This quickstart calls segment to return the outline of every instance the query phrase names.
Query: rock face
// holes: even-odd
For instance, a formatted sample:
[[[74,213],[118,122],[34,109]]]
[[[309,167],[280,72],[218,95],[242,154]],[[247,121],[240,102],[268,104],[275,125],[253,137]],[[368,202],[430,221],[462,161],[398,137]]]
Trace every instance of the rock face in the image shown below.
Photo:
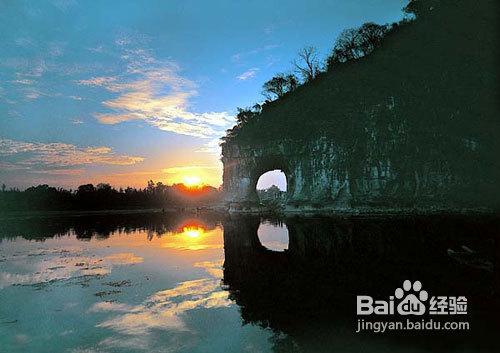
[[[324,136],[307,140],[290,140],[270,141],[266,143],[247,144],[228,143],[223,146],[222,162],[224,166],[223,179],[224,198],[226,202],[243,208],[257,205],[259,201],[256,191],[256,185],[259,178],[265,172],[277,169],[283,171],[287,179],[286,210],[300,209],[305,210],[318,208],[344,210],[369,207],[386,208],[409,207],[433,207],[449,209],[459,207],[474,207],[487,205],[482,198],[488,183],[473,171],[474,166],[470,164],[459,171],[453,168],[457,161],[449,162],[437,148],[428,160],[413,163],[397,155],[398,145],[397,133],[393,138],[381,140],[368,139],[362,148],[350,149]],[[462,153],[474,154],[474,149],[464,142]]]
[[[460,191],[468,188],[470,193],[474,194],[474,187],[479,187],[474,181],[448,170],[446,162],[438,159],[428,161],[421,170],[414,168],[403,169],[408,163],[397,163],[390,159],[378,156],[371,150],[361,157],[357,157],[331,140],[323,137],[309,141],[273,141],[259,146],[229,144],[224,147],[222,161],[224,165],[223,188],[226,202],[250,206],[258,203],[256,185],[260,176],[267,171],[279,169],[287,176],[287,205],[291,207],[313,208],[322,207],[337,209],[346,209],[369,206],[386,207],[411,206],[423,205],[450,208],[455,207],[463,201],[464,191]],[[469,206],[475,206],[471,199]]]

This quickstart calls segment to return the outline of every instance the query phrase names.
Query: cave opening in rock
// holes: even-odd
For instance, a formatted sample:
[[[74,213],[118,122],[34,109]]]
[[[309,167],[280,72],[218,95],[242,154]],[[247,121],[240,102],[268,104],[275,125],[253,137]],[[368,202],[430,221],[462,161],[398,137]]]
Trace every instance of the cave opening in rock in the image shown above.
[[[266,220],[260,223],[257,233],[259,240],[262,245],[269,250],[281,252],[287,250],[289,247],[289,234],[287,226],[283,222]]]
[[[256,189],[259,200],[261,204],[272,206],[271,205],[279,206],[284,204],[286,200],[287,186],[287,179],[285,173],[278,169],[276,169],[262,174],[259,178],[256,185]]]

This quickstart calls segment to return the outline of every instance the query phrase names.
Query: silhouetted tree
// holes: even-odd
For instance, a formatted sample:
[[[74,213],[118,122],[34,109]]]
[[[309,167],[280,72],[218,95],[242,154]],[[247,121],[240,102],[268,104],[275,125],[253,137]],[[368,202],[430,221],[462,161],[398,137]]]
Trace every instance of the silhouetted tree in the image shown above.
[[[292,62],[294,66],[296,71],[303,79],[306,82],[313,80],[316,77],[320,70],[319,60],[318,60],[316,47],[309,46],[301,49],[298,54],[298,59],[296,59]]]
[[[263,88],[263,94],[266,98],[270,99],[277,98],[281,98],[286,92],[286,80],[283,74],[278,74],[270,80],[264,83]],[[272,96],[275,95],[275,97]]]
[[[93,184],[83,184],[85,185],[80,185],[77,190],[77,194],[81,195],[93,193],[95,192],[95,188]]]
[[[342,31],[335,44],[331,54],[327,60],[327,67],[331,68],[340,63],[358,59],[371,53],[381,42],[388,30],[388,27],[369,22],[364,24],[358,28],[353,28]]]
[[[236,119],[237,123],[240,124],[245,124],[257,114],[255,111],[249,108],[237,108],[238,114],[237,112]]]
[[[147,192],[149,193],[153,193],[155,188],[155,184],[154,184],[153,180],[149,180],[147,184]]]
[[[331,63],[340,63],[359,58],[359,52],[356,45],[357,39],[357,34],[358,34],[356,29],[347,29],[342,31],[334,46],[331,58]]]
[[[379,46],[382,40],[387,33],[388,27],[370,22],[362,25],[358,30],[358,45],[361,51],[363,56],[367,55],[373,51],[377,46]]]
[[[279,98],[283,97],[287,93],[292,91],[298,86],[298,81],[296,77],[291,74],[287,75],[280,73],[275,76],[270,80],[264,83],[263,88],[263,95],[267,98],[271,100],[275,98]]]
[[[106,183],[99,183],[96,187],[97,191],[104,192],[108,192],[112,191],[112,188],[110,184]]]
[[[287,84],[287,92],[290,92],[296,89],[299,84],[298,80],[296,76],[292,74],[290,74],[286,76]]]
[[[256,113],[260,114],[262,109],[262,106],[260,104],[256,103],[252,108],[252,110]]]
[[[425,14],[430,12],[443,1],[435,0],[411,0],[408,4],[404,9],[405,12],[408,13],[415,15],[417,17],[419,17]]]

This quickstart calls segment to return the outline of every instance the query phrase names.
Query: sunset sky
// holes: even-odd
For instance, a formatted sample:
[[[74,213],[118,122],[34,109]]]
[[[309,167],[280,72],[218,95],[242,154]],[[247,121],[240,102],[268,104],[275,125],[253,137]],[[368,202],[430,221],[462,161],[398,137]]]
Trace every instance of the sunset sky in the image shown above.
[[[228,127],[232,126],[236,107],[246,107],[262,100],[261,85],[275,73],[290,71],[292,61],[300,48],[309,44],[317,47],[324,59],[341,30],[369,21],[384,23],[400,20],[405,1],[392,0],[266,1],[122,1],[118,2],[63,0],[41,1],[0,0],[0,183],[21,188],[42,183],[73,188],[82,183],[108,182],[115,186],[144,187],[148,179],[168,183],[181,182],[187,177],[198,177],[203,183],[220,186],[222,171],[218,141]]]

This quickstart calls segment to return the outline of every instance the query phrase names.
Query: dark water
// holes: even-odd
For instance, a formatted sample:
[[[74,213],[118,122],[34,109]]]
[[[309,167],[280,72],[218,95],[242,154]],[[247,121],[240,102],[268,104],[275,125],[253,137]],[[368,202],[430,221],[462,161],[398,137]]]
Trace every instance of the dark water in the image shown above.
[[[499,219],[491,216],[360,217],[262,219],[258,217],[236,217],[188,214],[135,214],[127,215],[83,216],[2,220],[0,227],[0,352],[7,352],[363,352],[442,352],[498,352],[498,287]],[[419,280],[430,295],[465,296],[469,300],[467,314],[439,319],[468,321],[470,330],[363,332],[357,333],[356,295],[370,295],[376,298],[389,298],[406,279],[413,281]]]

